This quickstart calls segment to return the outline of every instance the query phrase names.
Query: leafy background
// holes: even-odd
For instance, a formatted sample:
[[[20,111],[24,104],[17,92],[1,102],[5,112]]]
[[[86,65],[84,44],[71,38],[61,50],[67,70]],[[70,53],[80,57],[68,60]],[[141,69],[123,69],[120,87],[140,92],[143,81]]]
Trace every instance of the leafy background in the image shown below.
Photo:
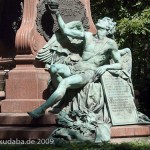
[[[91,0],[91,6],[92,16],[95,23],[96,23],[97,19],[102,18],[106,16],[113,18],[117,23],[117,26],[115,38],[119,46],[119,49],[127,47],[131,49],[132,53],[133,64],[132,71],[132,79],[135,91],[136,97],[138,99],[138,103],[136,102],[138,110],[150,116],[150,43],[150,33],[150,1],[148,0]]]

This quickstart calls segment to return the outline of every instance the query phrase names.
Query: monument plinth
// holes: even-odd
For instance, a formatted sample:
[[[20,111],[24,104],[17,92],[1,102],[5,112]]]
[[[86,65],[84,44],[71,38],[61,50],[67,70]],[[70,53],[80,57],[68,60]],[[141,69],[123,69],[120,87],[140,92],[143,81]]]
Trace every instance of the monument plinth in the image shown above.
[[[59,140],[59,137],[65,141],[89,141],[97,143],[109,141],[111,137],[116,138],[124,137],[145,136],[150,135],[150,129],[149,125],[145,126],[134,125],[124,126],[128,124],[149,124],[150,120],[147,116],[136,111],[134,103],[134,94],[131,80],[132,56],[129,48],[118,50],[117,44],[112,38],[115,31],[116,24],[111,18],[107,17],[97,20],[96,29],[91,17],[90,6],[90,0],[15,0],[18,7],[22,14],[19,18],[21,25],[19,26],[17,21],[13,21],[13,29],[16,33],[14,38],[12,38],[15,43],[15,47],[7,51],[0,42],[0,46],[4,49],[0,53],[0,70],[4,66],[9,69],[7,76],[4,81],[5,71],[0,72],[0,100],[2,97],[0,119],[2,120],[0,130],[0,139],[18,138],[19,139],[28,139],[51,138]],[[11,3],[16,4],[9,0],[3,0],[3,4],[10,4],[6,10],[10,10]],[[5,64],[9,64],[9,60],[4,61],[4,55],[8,58],[12,58],[10,65]],[[58,114],[55,116],[56,110]],[[11,41],[7,40],[8,44]],[[112,125],[117,127],[111,127]]]
[[[6,81],[6,99],[3,100],[1,106],[1,112],[25,112],[30,111],[39,106],[45,101],[45,97],[47,98],[48,93],[47,86],[47,81],[50,77],[49,73],[45,71],[42,64],[36,61],[35,62],[35,57],[39,49],[43,47],[48,40],[58,28],[55,18],[49,12],[46,5],[47,2],[44,0],[23,0],[23,10],[22,21],[19,29],[17,30],[15,40],[15,46],[17,50],[17,54],[14,59],[17,66],[9,72],[8,78]],[[96,32],[96,30],[91,17],[90,8],[90,1],[84,0],[71,0],[68,5],[68,1],[58,1],[60,6],[60,11],[62,14],[64,19],[68,22],[75,19],[78,20],[82,20],[87,27],[87,29],[91,31]],[[52,18],[47,17],[50,15]]]

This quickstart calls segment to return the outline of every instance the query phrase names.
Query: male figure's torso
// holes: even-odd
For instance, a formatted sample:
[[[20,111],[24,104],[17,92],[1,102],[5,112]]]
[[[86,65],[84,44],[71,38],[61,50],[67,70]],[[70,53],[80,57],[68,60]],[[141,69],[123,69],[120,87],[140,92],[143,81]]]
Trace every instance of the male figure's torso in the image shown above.
[[[90,69],[95,70],[99,67],[103,65],[108,63],[109,62],[110,54],[110,48],[109,41],[110,39],[106,37],[105,36],[104,40],[99,40],[92,35],[88,34],[89,35],[85,35],[85,45],[82,57],[82,60],[75,65],[76,70],[78,68],[85,70],[86,70]]]

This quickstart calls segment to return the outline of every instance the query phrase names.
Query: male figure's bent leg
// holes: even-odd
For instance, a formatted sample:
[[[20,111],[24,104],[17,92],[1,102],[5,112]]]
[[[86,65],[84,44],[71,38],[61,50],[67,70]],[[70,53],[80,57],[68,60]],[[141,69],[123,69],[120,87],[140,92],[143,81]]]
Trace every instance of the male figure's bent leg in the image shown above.
[[[39,107],[31,112],[28,112],[28,113],[31,117],[36,118],[40,117],[44,115],[46,109],[52,106],[57,102],[61,100],[65,94],[67,89],[70,88],[70,89],[74,89],[82,87],[87,83],[88,83],[89,79],[84,79],[81,75],[77,74],[72,76],[71,76],[62,80],[53,94],[49,97],[47,101]]]
[[[64,64],[54,64],[52,65],[51,65],[50,69],[51,79],[54,86],[57,87],[60,82],[65,78],[71,76],[71,74],[70,70],[68,66]]]

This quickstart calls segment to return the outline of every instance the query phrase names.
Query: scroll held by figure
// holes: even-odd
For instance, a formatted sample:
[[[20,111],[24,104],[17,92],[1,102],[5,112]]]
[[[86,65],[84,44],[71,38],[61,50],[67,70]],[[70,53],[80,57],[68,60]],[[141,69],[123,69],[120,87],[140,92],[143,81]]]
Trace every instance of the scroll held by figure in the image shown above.
[[[107,38],[114,35],[116,23],[111,18],[107,17],[98,20],[96,24],[97,30],[97,34],[95,35],[89,31],[85,31],[81,21],[74,21],[67,23],[65,23],[60,14],[57,1],[54,0],[48,3],[51,13],[55,14],[59,25],[59,29],[39,52],[36,58],[41,61],[45,62],[47,70],[50,72],[51,77],[50,81],[56,89],[50,96],[45,103],[36,109],[27,113],[33,118],[38,118],[43,116],[48,108],[63,100],[67,101],[68,105],[63,108],[57,115],[57,123],[62,126],[58,128],[49,136],[64,141],[89,141],[97,143],[110,140],[110,128],[112,124],[121,124],[126,123],[133,124],[138,123],[137,111],[133,101],[134,99],[134,94],[130,76],[131,74],[131,67],[124,65],[125,62],[131,65],[131,58],[128,58],[128,63],[124,58],[130,53],[130,49],[126,48],[119,51],[116,42],[111,38]],[[132,117],[129,123],[123,120],[113,119],[118,117],[116,111],[120,111],[120,109],[114,111],[115,107],[119,107],[119,100],[125,104],[126,100],[122,101],[128,96],[127,110],[127,112],[132,111]],[[119,99],[117,93],[122,91],[115,88],[121,88],[121,84],[125,84],[123,88],[124,96]],[[115,85],[110,90],[109,87],[111,83]],[[73,95],[68,91],[70,90],[74,91]],[[115,94],[111,93],[116,89]],[[108,104],[115,102],[111,106]],[[126,97],[125,91],[128,93]],[[112,111],[113,109],[113,114],[111,116]],[[110,76],[110,79],[106,79]],[[115,100],[117,100],[117,105],[115,101]],[[132,101],[132,104],[129,102]],[[126,116],[124,116],[125,120]]]

